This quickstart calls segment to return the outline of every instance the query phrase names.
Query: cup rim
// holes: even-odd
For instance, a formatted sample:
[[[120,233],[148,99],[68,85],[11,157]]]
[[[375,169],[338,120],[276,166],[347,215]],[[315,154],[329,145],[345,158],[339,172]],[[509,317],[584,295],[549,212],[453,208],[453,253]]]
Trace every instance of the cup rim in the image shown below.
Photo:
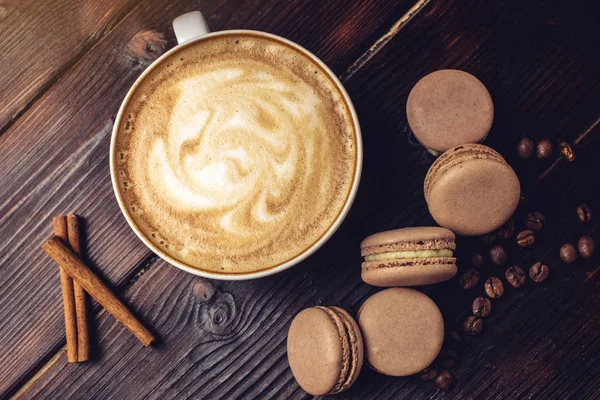
[[[313,254],[326,243],[341,225],[348,213],[355,199],[362,173],[363,153],[362,134],[356,111],[350,97],[342,83],[329,67],[314,54],[299,44],[277,35],[260,31],[244,29],[235,29],[212,32],[178,45],[167,51],[148,66],[140,75],[129,89],[121,104],[113,125],[109,153],[109,163],[112,187],[120,209],[130,227],[146,247],[168,263],[186,272],[206,278],[231,281],[256,279],[276,274],[293,267]],[[355,171],[351,188],[343,207],[334,221],[324,234],[309,247],[295,257],[268,269],[245,273],[233,274],[223,274],[197,269],[178,260],[166,253],[156,246],[142,233],[129,213],[121,196],[117,181],[115,163],[116,138],[125,107],[138,86],[152,70],[166,58],[178,51],[208,38],[235,34],[250,34],[264,37],[281,42],[299,51],[307,56],[321,68],[335,84],[342,95],[350,111],[355,129],[356,144],[356,160]]]

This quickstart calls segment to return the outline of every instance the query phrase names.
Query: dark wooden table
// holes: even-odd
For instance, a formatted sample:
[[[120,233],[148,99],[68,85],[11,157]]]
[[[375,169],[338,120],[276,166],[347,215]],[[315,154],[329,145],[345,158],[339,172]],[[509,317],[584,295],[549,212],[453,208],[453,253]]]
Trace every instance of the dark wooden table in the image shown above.
[[[496,107],[496,119],[487,143],[501,152],[516,169],[529,202],[519,211],[540,210],[548,220],[532,248],[519,249],[512,240],[504,242],[513,263],[526,268],[540,259],[550,265],[550,279],[541,285],[529,282],[521,289],[509,288],[497,302],[481,336],[464,338],[458,350],[459,364],[451,370],[457,379],[452,393],[437,392],[433,384],[413,378],[387,378],[364,368],[356,386],[336,398],[600,399],[600,287],[599,258],[564,266],[558,258],[558,246],[586,234],[599,240],[600,202],[600,15],[596,1],[496,0],[92,0],[2,0],[0,6],[0,398],[82,398],[306,398],[294,380],[287,365],[285,342],[290,319],[301,309],[319,304],[339,305],[353,311],[377,289],[361,282],[358,244],[368,233],[397,227],[432,224],[422,193],[422,181],[433,158],[411,138],[404,111],[407,95],[417,79],[439,68],[459,68],[477,75],[490,90]],[[118,208],[110,184],[108,158],[110,132],[118,107],[130,85],[149,63],[175,44],[171,21],[181,13],[201,9],[212,30],[247,28],[272,32],[300,43],[325,61],[342,80],[356,105],[363,131],[365,156],[362,184],[350,215],[332,239],[310,259],[277,276],[246,282],[206,281],[170,266],[148,251],[129,229]],[[81,364],[67,364],[58,269],[39,247],[51,233],[51,216],[76,212],[86,217],[88,258],[103,277],[161,337],[158,346],[146,348],[108,314],[96,306],[95,360]],[[461,290],[457,279],[423,289],[439,304],[449,329],[459,330],[474,298],[483,293],[482,284],[470,291]],[[518,159],[514,146],[523,135],[572,143],[578,153],[575,162],[561,161],[557,150],[548,161]],[[468,251],[488,245],[476,238],[460,240],[460,271],[469,268]],[[576,219],[575,207],[585,201],[598,214],[584,225]],[[485,264],[481,277],[504,276],[504,269]]]

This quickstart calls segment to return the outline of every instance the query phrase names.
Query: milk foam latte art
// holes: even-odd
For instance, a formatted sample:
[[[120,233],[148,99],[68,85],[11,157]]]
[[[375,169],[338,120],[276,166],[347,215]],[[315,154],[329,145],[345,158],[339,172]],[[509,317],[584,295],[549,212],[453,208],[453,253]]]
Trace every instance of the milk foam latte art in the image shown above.
[[[204,39],[201,46],[186,46],[158,65],[139,84],[125,106],[115,140],[115,160],[113,165],[119,193],[128,214],[147,240],[172,258],[199,270],[223,274],[248,273],[272,268],[298,256],[320,239],[337,220],[350,194],[357,166],[357,128],[342,93],[328,75],[312,60],[295,49],[273,39],[242,33]]]

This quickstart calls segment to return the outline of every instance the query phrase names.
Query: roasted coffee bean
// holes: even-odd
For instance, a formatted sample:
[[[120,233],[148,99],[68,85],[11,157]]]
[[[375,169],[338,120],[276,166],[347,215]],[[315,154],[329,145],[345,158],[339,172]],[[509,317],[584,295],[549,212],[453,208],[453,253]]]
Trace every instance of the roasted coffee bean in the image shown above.
[[[474,268],[481,268],[484,262],[484,258],[482,254],[478,249],[477,251],[473,252],[471,256],[471,262]]]
[[[592,217],[592,211],[589,206],[585,204],[582,204],[577,207],[577,213],[579,220],[583,223],[585,223],[590,221]]]
[[[496,277],[491,277],[486,281],[484,285],[486,294],[491,298],[497,298],[501,297],[504,293],[504,289],[502,281]]]
[[[565,243],[567,244],[562,245],[559,252],[561,260],[565,263],[567,264],[571,264],[576,261],[577,257],[577,250],[574,245],[570,243]]]
[[[517,236],[517,244],[521,247],[528,247],[532,245],[535,241],[535,236],[532,230],[525,230],[520,232]]]
[[[468,269],[461,275],[460,280],[460,284],[462,288],[467,290],[470,289],[474,288],[478,283],[480,278],[480,275],[478,271],[474,269]]]
[[[452,374],[447,370],[445,369],[441,371],[435,379],[435,384],[436,388],[442,391],[447,392],[451,390],[454,382],[454,378]]]
[[[480,317],[474,316],[470,316],[465,319],[465,320],[463,324],[463,331],[467,334],[472,336],[479,335],[481,332],[483,328],[483,321]]]
[[[419,378],[424,381],[428,381],[436,378],[437,377],[439,372],[437,368],[432,364],[424,370],[419,374]]]
[[[489,233],[481,236],[480,235],[480,240],[484,242],[485,243],[490,244],[494,242],[496,240],[497,236],[497,231],[493,231]]]
[[[535,144],[533,140],[529,138],[525,137],[519,141],[519,142],[517,146],[517,153],[521,158],[526,159],[530,158],[532,156],[535,149]]]
[[[518,266],[511,266],[506,270],[505,275],[507,280],[509,284],[516,288],[518,288],[524,285],[526,280],[526,275],[524,271]]]
[[[537,283],[541,283],[547,279],[549,273],[549,269],[547,265],[540,263],[542,262],[537,262],[531,267],[529,271],[529,275],[532,280]]]
[[[502,239],[507,240],[511,238],[514,235],[515,229],[514,221],[511,217],[498,231],[498,236]]]
[[[537,158],[541,160],[549,158],[552,154],[553,150],[553,146],[551,142],[546,139],[544,139],[537,143],[536,154]]]
[[[595,248],[595,244],[594,239],[588,236],[584,236],[579,239],[578,245],[578,249],[580,256],[584,259],[589,259],[593,256]]]
[[[491,310],[492,306],[491,302],[488,298],[482,297],[478,297],[473,301],[472,308],[473,314],[476,316],[485,318],[491,314]]]
[[[451,368],[455,366],[456,366],[457,360],[456,362],[457,356],[456,350],[452,350],[448,349],[450,350],[442,350],[438,356],[436,362],[437,365],[442,368]]]
[[[559,145],[559,150],[563,159],[570,162],[574,161],[576,156],[575,151],[569,143],[565,142],[561,142]]]
[[[507,261],[508,259],[508,255],[505,249],[500,245],[495,245],[490,248],[490,261],[496,266],[500,266],[504,265]]]
[[[526,221],[526,225],[529,229],[538,231],[542,229],[545,222],[545,218],[544,215],[538,212],[529,212]]]

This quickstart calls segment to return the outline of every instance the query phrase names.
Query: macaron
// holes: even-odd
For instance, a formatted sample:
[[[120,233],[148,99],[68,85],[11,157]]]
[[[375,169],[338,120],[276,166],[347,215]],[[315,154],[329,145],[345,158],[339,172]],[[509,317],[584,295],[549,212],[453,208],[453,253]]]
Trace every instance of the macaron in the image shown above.
[[[320,395],[340,393],[350,387],[358,377],[363,363],[363,342],[361,333],[355,320],[344,310],[338,307],[328,307],[318,306],[303,310],[293,320],[288,333],[287,344],[287,352],[289,364],[293,374],[299,385],[308,393],[315,396]]]
[[[407,376],[415,374],[423,370],[433,362],[440,352],[444,337],[444,323],[441,313],[435,303],[426,295],[416,290],[405,288],[390,288],[375,294],[366,300],[358,312],[358,323],[363,335],[366,362],[375,370],[383,374],[391,376]]]
[[[478,144],[465,144],[449,150],[440,156],[429,169],[424,182],[425,197],[430,213],[438,224],[453,231],[457,234],[469,236],[486,234],[500,227],[512,216],[517,207],[520,196],[520,185],[518,177],[510,166],[498,152],[486,146]]]
[[[439,227],[413,227],[387,231],[374,234],[364,239],[361,244],[361,254],[365,260],[362,264],[362,278],[364,282],[376,286],[388,287],[397,286],[411,286],[431,284],[441,282],[449,279],[456,275],[457,271],[456,260],[452,255],[456,247],[454,233],[447,229]]]
[[[423,78],[414,86],[409,95],[406,106],[407,119],[413,133],[417,140],[433,154],[437,155],[456,146],[468,143],[478,143],[485,139],[492,125],[494,114],[494,107],[490,94],[482,82],[472,75],[466,72],[458,70],[447,69],[433,72]]]

